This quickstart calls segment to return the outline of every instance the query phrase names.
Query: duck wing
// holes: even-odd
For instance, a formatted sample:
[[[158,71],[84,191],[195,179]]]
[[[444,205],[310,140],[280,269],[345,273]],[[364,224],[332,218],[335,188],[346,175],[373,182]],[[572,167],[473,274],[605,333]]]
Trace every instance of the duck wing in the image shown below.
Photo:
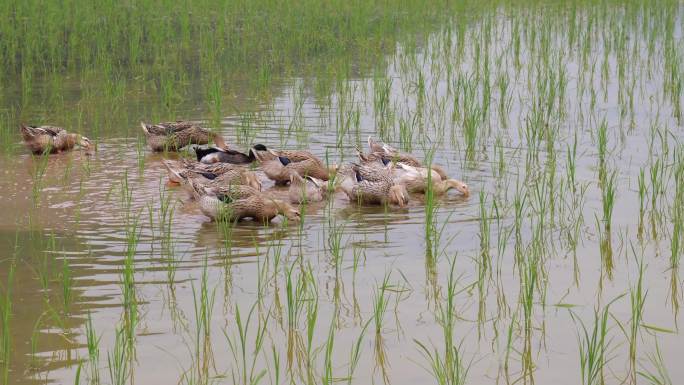
[[[195,150],[197,161],[204,163],[219,163],[242,164],[251,164],[255,159],[254,153],[250,150],[250,154],[246,154],[236,150],[226,149],[222,149],[214,147],[204,148],[196,147]]]
[[[21,128],[22,132],[31,137],[35,136],[46,135],[54,137],[65,131],[63,128],[54,126],[37,126],[23,125],[22,123]]]
[[[355,173],[358,182],[363,181],[380,182],[384,182],[391,181],[391,177],[386,169],[378,167],[366,166],[365,165],[353,164],[352,168]]]
[[[65,130],[65,129],[61,127],[51,126],[42,126],[37,128],[42,130],[46,133],[52,136],[57,136],[66,131]]]
[[[299,162],[309,160],[314,160],[322,163],[318,157],[311,153],[307,151],[299,150],[283,150],[275,152],[280,156],[289,159],[289,161],[294,162]]]
[[[156,124],[150,124],[142,123],[143,128],[148,134],[165,136],[180,132],[196,126],[194,123],[186,121],[178,121],[174,122],[164,122]]]
[[[250,186],[244,185],[223,185],[213,188],[217,196],[221,200],[229,204],[226,200],[234,201],[235,200],[248,198],[257,194],[260,192]]]
[[[196,154],[196,158],[198,162],[201,162],[203,158],[211,154],[217,153],[222,151],[218,149],[213,147],[206,148],[196,147],[194,149]]]

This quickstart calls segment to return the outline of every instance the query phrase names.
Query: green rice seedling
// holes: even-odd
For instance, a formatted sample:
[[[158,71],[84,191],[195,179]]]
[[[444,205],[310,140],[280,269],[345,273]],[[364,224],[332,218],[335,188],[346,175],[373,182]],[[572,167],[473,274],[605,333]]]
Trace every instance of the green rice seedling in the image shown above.
[[[38,262],[37,272],[38,274],[38,279],[42,289],[44,297],[47,301],[49,295],[50,285],[52,278],[52,262],[57,249],[56,244],[56,239],[54,233],[51,233],[47,241],[46,249],[41,254],[41,258]]]
[[[523,312],[523,348],[521,353],[522,357],[522,378],[533,383],[534,364],[532,352],[533,317],[534,307],[534,294],[537,289],[539,264],[540,257],[537,251],[533,251],[522,268],[520,300]]]
[[[213,124],[216,125],[220,124],[220,120],[222,103],[222,90],[223,86],[222,81],[220,75],[214,75],[209,83],[207,87],[207,104],[210,106],[208,110],[212,111],[213,120]]]
[[[48,166],[49,156],[46,154],[43,155],[31,155],[33,167],[32,172],[32,196],[34,205],[38,205],[40,201],[44,180]]]
[[[400,145],[401,149],[408,152],[412,152],[413,138],[413,132],[414,130],[413,123],[415,123],[415,119],[410,123],[406,120],[404,118],[400,118],[399,121]]]
[[[643,311],[648,290],[644,289],[643,284],[643,280],[645,268],[643,262],[643,253],[641,258],[637,259],[638,273],[637,283],[635,287],[630,287],[630,301],[631,317],[629,333],[629,351],[630,371],[632,383],[636,383],[637,379],[637,343],[643,321]],[[632,250],[636,258],[636,252],[632,246]]]
[[[429,364],[429,371],[439,385],[459,385],[466,384],[467,376],[471,365],[463,359],[462,343],[457,345],[454,340],[454,332],[456,317],[457,319],[455,298],[458,294],[457,285],[460,277],[455,276],[456,258],[452,258],[450,262],[450,270],[447,282],[447,287],[446,296],[444,302],[440,301],[437,318],[438,323],[441,327],[444,341],[444,349],[442,354],[437,348],[432,349],[428,348],[425,344],[415,339],[414,340],[425,359]]]
[[[15,115],[14,108],[10,108],[8,111],[0,113],[0,153],[10,155],[15,151],[16,134],[15,127],[16,116]]]
[[[479,234],[480,242],[480,250],[477,259],[477,268],[478,274],[477,278],[478,298],[478,336],[481,338],[482,328],[486,318],[486,303],[487,291],[489,286],[487,283],[491,280],[492,274],[490,247],[490,234],[489,213],[486,207],[486,199],[485,192],[481,191],[479,196],[480,208],[480,230]]]
[[[337,224],[335,220],[331,217],[328,222],[328,232],[327,243],[328,249],[331,255],[332,259],[331,261],[335,267],[341,265],[343,248],[344,245],[342,241],[345,230],[346,224],[343,223],[342,225]]]
[[[572,146],[568,145],[566,152],[567,156],[566,165],[566,174],[568,186],[571,188],[573,193],[576,193],[577,189],[576,182],[576,170],[577,148],[577,133],[575,133],[573,142]]]
[[[249,329],[258,303],[254,303],[251,307],[246,319],[242,320],[239,307],[236,304],[235,313],[235,319],[238,336],[237,338],[227,335],[224,329],[224,335],[226,336],[233,360],[234,365],[231,371],[232,383],[246,385],[258,384],[267,373],[266,369],[257,370],[257,359],[262,350],[266,335],[269,318],[269,312],[265,318],[256,316],[257,322],[257,329],[252,344],[248,340],[250,331]],[[252,357],[247,357],[249,353]]]
[[[357,274],[360,262],[363,256],[364,263],[367,259],[366,255],[365,250],[364,248],[360,246],[354,245],[353,248],[352,281],[355,281],[356,274]]]
[[[639,204],[639,217],[637,233],[640,240],[643,235],[644,216],[645,210],[645,200],[647,192],[647,189],[645,181],[645,172],[644,168],[641,168],[638,177],[638,182]]]
[[[495,140],[496,156],[497,157],[495,173],[498,178],[503,178],[506,174],[507,166],[506,164],[507,160],[505,159],[503,139],[502,136],[498,135]]]
[[[129,361],[130,359],[129,355],[130,347],[126,345],[130,341],[125,330],[118,327],[117,326],[115,334],[115,341],[112,351],[107,353],[108,370],[110,379],[110,384],[115,385],[126,385],[128,382],[132,374],[132,368]]]
[[[509,122],[509,118],[513,102],[513,97],[512,93],[509,93],[510,83],[510,79],[507,72],[504,71],[499,74],[496,81],[498,89],[499,95],[498,113],[501,126],[505,129],[508,128]]]
[[[216,221],[217,230],[222,235],[224,253],[228,256],[232,256],[232,251],[233,233],[236,222],[230,219],[228,213],[224,211],[223,215],[219,215]]]
[[[505,254],[513,229],[511,226],[506,226],[503,220],[502,215],[499,209],[502,205],[495,200],[493,203],[492,211],[495,215],[497,229],[496,233],[498,234],[497,241],[497,259],[496,274],[497,296],[497,308],[501,316],[502,315],[508,313],[508,306],[506,298],[506,293],[505,286],[503,282],[503,265]]]
[[[175,279],[175,275],[179,262],[176,258],[175,253],[175,247],[172,230],[173,226],[173,219],[175,211],[175,206],[173,203],[172,198],[161,185],[160,180],[159,197],[160,205],[158,211],[157,219],[159,224],[158,227],[160,232],[161,246],[161,253],[166,262],[166,269],[168,282],[173,286]],[[152,215],[149,220],[152,222]]]
[[[273,373],[271,383],[274,384],[279,384],[280,382],[280,356],[275,345],[276,344],[272,344],[271,353],[272,353],[273,361]]]
[[[76,385],[80,385],[80,379],[83,363],[81,362],[79,362],[77,367],[75,376],[74,380],[74,384]]]
[[[611,230],[612,216],[616,194],[616,187],[615,183],[616,179],[616,172],[614,171],[607,176],[602,185],[602,200],[603,216],[602,221],[606,232],[610,233]]]
[[[133,191],[130,187],[128,177],[128,170],[126,169],[121,179],[120,184],[120,202],[122,210],[124,214],[124,219],[126,223],[130,223],[130,215],[132,207],[133,198],[132,195]]]
[[[100,384],[99,358],[99,345],[101,336],[97,336],[93,324],[91,312],[88,312],[88,316],[85,328],[86,339],[88,354],[89,373],[90,379],[90,383],[95,384]]]
[[[463,97],[472,99],[466,99],[466,105],[464,109],[463,126],[463,133],[466,147],[465,150],[467,160],[471,161],[475,160],[478,132],[481,127],[481,123],[483,119],[483,114],[482,107],[476,104],[474,100],[474,95],[467,95]]]
[[[519,271],[522,272],[523,266],[523,259],[524,247],[522,233],[522,223],[524,218],[525,204],[527,197],[520,189],[519,183],[516,187],[516,191],[513,204],[514,208],[514,222],[513,226],[514,238],[514,249],[515,263],[518,267]]]
[[[638,375],[651,385],[673,385],[674,383],[665,364],[665,360],[659,346],[658,342],[656,340],[655,351],[647,355],[649,362],[653,369],[649,369],[642,365],[642,370],[638,371]]]
[[[286,283],[287,323],[287,356],[288,370],[292,373],[293,366],[298,335],[297,331],[306,300],[306,296],[307,284],[305,276],[301,275],[298,277],[293,275],[295,268],[295,262],[285,270],[286,278]]]
[[[387,135],[387,130],[393,118],[393,115],[391,111],[391,92],[393,83],[393,79],[390,77],[383,77],[375,76],[373,79],[373,92],[374,90],[373,106],[374,120],[380,137],[385,140],[389,139]]]
[[[375,338],[375,350],[376,368],[380,369],[385,383],[388,383],[389,379],[387,369],[388,371],[388,364],[386,360],[386,354],[383,335],[382,333],[385,314],[389,303],[389,298],[388,298],[390,286],[389,282],[391,275],[391,271],[385,274],[382,282],[377,286],[373,299],[373,313],[372,318],[374,322]]]
[[[612,280],[614,264],[613,257],[612,240],[612,236],[610,232],[605,230],[605,226],[601,226],[598,217],[595,217],[598,240],[599,249],[602,263],[602,272],[606,273],[609,280]]]
[[[684,160],[678,159],[676,165],[674,172],[675,176],[675,193],[672,206],[672,230],[670,244],[670,267],[673,271],[677,271],[680,263],[681,253],[681,240],[684,235],[684,181],[681,179],[684,178]],[[681,158],[681,149],[679,155]]]
[[[578,335],[579,354],[581,379],[583,385],[599,385],[605,383],[605,372],[606,366],[610,358],[611,340],[608,336],[608,331],[609,308],[620,296],[605,306],[599,312],[598,308],[594,310],[594,320],[591,329],[577,316],[570,310],[570,314],[574,321],[579,323],[581,329]]]
[[[321,384],[327,384],[331,385],[337,380],[333,374],[333,353],[334,347],[336,326],[337,324],[336,315],[332,317],[330,326],[329,327],[328,334],[324,348],[325,356],[324,354],[323,372],[321,380]]]
[[[314,339],[314,334],[318,318],[319,303],[318,294],[315,288],[308,289],[314,293],[314,298],[306,298],[306,333],[305,372],[306,380],[308,384],[315,384],[314,361],[315,352]],[[334,320],[336,315],[335,313],[331,318]]]
[[[197,378],[203,381],[207,381],[209,377],[209,368],[213,360],[213,354],[211,340],[211,323],[215,299],[215,288],[210,290],[208,286],[208,274],[207,257],[205,254],[202,271],[199,290],[196,290],[193,282],[191,285],[193,295],[194,313],[195,328],[193,337],[195,342],[194,356],[197,372]]]
[[[355,340],[352,346],[350,353],[350,357],[347,374],[347,384],[351,385],[357,367],[361,357],[363,342],[366,333],[372,320],[373,319],[369,319],[363,326],[358,336]]]
[[[131,222],[127,222],[126,227],[126,250],[121,271],[121,286],[123,301],[124,312],[123,319],[123,330],[129,340],[126,344],[128,348],[133,349],[135,345],[135,332],[139,319],[138,301],[135,274],[135,258],[140,236],[140,228],[138,224],[139,215],[133,218],[130,218]]]
[[[479,195],[480,221],[480,231],[479,235],[480,241],[480,258],[483,272],[489,274],[489,278],[491,278],[491,265],[490,242],[490,229],[489,218],[490,214],[486,207],[486,195],[484,191],[481,191]]]
[[[39,367],[37,352],[38,352],[38,344],[42,328],[43,316],[47,313],[42,313],[38,318],[34,324],[31,335],[30,342],[31,356],[30,354],[29,370],[37,370]]]
[[[664,166],[660,159],[657,159],[650,167],[651,202],[651,212],[652,236],[657,239],[657,226],[660,220],[659,208],[658,201],[664,192]]]
[[[436,225],[436,216],[439,204],[435,196],[432,181],[432,173],[428,173],[425,195],[425,230],[426,252],[426,257],[430,260],[434,261],[438,257],[439,241],[439,237]],[[426,153],[426,161],[427,167],[430,167],[434,150],[431,150]]]

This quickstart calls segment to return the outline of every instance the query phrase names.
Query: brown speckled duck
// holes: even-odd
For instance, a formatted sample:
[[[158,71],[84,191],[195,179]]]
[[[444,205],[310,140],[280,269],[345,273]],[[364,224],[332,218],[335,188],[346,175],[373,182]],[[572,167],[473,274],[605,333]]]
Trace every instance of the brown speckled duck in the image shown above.
[[[145,134],[149,147],[154,151],[177,151],[186,146],[192,144],[204,145],[212,141],[222,149],[228,150],[228,146],[220,135],[209,130],[201,127],[195,123],[186,121],[178,121],[174,122],[164,122],[156,124],[148,124],[141,121],[141,126]]]
[[[374,141],[372,137],[368,136],[368,143],[371,153],[364,155],[371,160],[378,159],[382,159],[384,163],[388,160],[396,163],[400,163],[419,168],[424,168],[422,162],[411,154],[403,153],[394,148],[383,143]],[[449,179],[445,169],[438,165],[432,164],[431,168],[439,174],[440,179],[445,180]]]
[[[450,189],[455,189],[462,193],[466,198],[470,194],[468,186],[460,180],[452,179],[442,180],[438,172],[433,169],[429,169],[422,167],[415,167],[401,163],[397,163],[397,167],[393,170],[393,177],[394,183],[406,186],[407,190],[412,193],[425,193],[428,187],[428,181],[432,186],[432,190],[435,195],[443,195]]]
[[[289,219],[296,221],[300,219],[300,212],[288,203],[277,199],[270,198],[259,192],[243,197],[218,193],[190,179],[189,183],[198,202],[202,213],[212,219],[225,219],[231,221],[236,221],[246,218],[250,218],[258,222],[267,223],[278,215],[282,215]]]
[[[81,135],[73,133],[68,133],[64,128],[52,126],[33,126],[21,124],[21,134],[24,143],[31,152],[35,154],[57,153],[72,150],[75,146],[79,146],[87,150],[91,148],[91,143],[89,139]]]
[[[183,158],[182,158],[177,161],[167,160],[162,161],[169,171],[169,178],[172,182],[180,183],[183,182],[176,177],[177,172],[182,174],[188,171],[199,173],[208,173],[216,175],[214,176],[219,176],[227,172],[237,169],[244,169],[244,167],[242,166],[229,163],[215,163],[207,164],[193,161]],[[170,171],[171,169],[176,171],[175,173]]]
[[[322,201],[327,196],[327,182],[308,176],[302,177],[296,172],[291,172],[290,184],[288,193],[290,201],[297,204]]]
[[[191,179],[209,187],[216,187],[234,185],[247,185],[259,191],[261,190],[261,183],[255,173],[245,168],[227,164],[216,165],[203,170],[199,164],[190,162],[176,162],[164,159],[163,163],[168,172],[169,180],[175,183],[183,184]]]
[[[261,168],[269,179],[273,180],[277,185],[286,185],[290,180],[290,176],[292,172],[296,172],[301,176],[308,176],[325,181],[329,180],[335,173],[337,169],[335,165],[328,167],[316,156],[306,151],[278,151],[269,150],[265,151],[254,151],[256,157],[261,164]]]
[[[400,184],[395,184],[391,176],[392,166],[382,169],[355,164],[343,167],[339,172],[340,181],[338,186],[348,197],[352,201],[368,204],[392,204],[404,207],[408,204],[409,196],[406,187]]]

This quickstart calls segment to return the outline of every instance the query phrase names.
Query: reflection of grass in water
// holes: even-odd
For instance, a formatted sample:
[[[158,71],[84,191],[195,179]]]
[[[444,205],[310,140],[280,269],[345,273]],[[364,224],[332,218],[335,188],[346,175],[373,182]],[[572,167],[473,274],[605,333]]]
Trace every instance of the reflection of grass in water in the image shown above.
[[[74,282],[73,275],[71,271],[70,265],[66,256],[63,256],[62,268],[59,276],[62,290],[62,300],[64,308],[64,312],[67,313],[72,302],[73,298],[73,286]]]

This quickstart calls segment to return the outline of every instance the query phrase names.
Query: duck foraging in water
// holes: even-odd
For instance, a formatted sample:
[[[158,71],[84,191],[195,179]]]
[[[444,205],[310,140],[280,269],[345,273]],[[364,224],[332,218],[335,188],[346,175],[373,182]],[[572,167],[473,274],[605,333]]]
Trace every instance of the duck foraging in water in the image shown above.
[[[164,159],[163,163],[168,172],[169,180],[174,183],[183,184],[192,179],[206,185],[211,187],[235,185],[244,185],[249,186],[261,192],[261,183],[255,173],[245,168],[226,164],[219,164],[226,166],[220,167],[216,166],[203,168],[204,164],[192,163],[176,162]]]
[[[297,204],[322,201],[327,196],[327,182],[308,176],[302,177],[296,172],[292,172],[290,176],[290,184],[288,192],[289,198],[292,203],[297,203]]]
[[[273,199],[260,193],[252,194],[246,197],[236,197],[233,195],[219,194],[196,182],[191,180],[189,183],[198,202],[201,210],[203,214],[214,220],[218,219],[222,219],[230,221],[237,221],[242,219],[249,218],[263,223],[267,223],[277,216],[282,215],[291,220],[297,221],[300,220],[300,212],[288,203],[277,199]]]
[[[378,158],[383,159],[383,163],[387,160],[397,163],[402,163],[411,166],[419,168],[425,167],[422,162],[412,155],[406,153],[402,153],[396,149],[390,146],[380,142],[375,142],[372,137],[368,136],[368,144],[372,154],[366,156],[373,158]],[[440,179],[445,180],[449,179],[445,169],[438,165],[433,164],[429,167],[439,174]]]
[[[404,207],[408,204],[409,200],[408,192],[405,186],[400,184],[395,184],[391,177],[392,167],[391,165],[384,169],[353,164],[346,166],[339,172],[341,179],[338,186],[348,197],[352,201],[368,204],[392,204]]]
[[[256,160],[255,151],[266,151],[266,147],[260,144],[256,144],[253,148],[249,150],[247,154],[235,150],[225,149],[215,147],[205,148],[196,147],[195,150],[197,161],[208,164],[215,163],[247,164],[254,162]]]
[[[427,191],[430,183],[433,192],[437,195],[443,195],[450,189],[456,189],[466,197],[470,195],[468,186],[460,180],[452,179],[442,180],[437,170],[420,167],[414,167],[401,163],[397,163],[397,166],[393,172],[393,177],[394,183],[406,186],[407,190],[412,193],[424,193]]]
[[[91,149],[91,143],[89,139],[79,134],[72,133],[68,133],[64,128],[52,126],[33,126],[21,124],[21,134],[24,143],[31,152],[35,154],[39,154],[56,153],[68,151],[78,146],[87,150]]]
[[[212,141],[219,147],[228,151],[228,147],[222,136],[207,129],[203,128],[192,122],[184,121],[177,121],[175,122],[164,122],[156,124],[148,124],[141,121],[141,126],[145,134],[149,146],[152,150],[157,152],[168,151],[177,151],[186,146],[192,144],[202,145],[207,144]]]
[[[305,151],[275,151],[271,150],[265,151],[261,151],[255,150],[254,154],[261,164],[261,168],[269,179],[273,180],[278,185],[286,185],[290,180],[290,176],[292,172],[297,172],[301,177],[308,176],[325,181],[329,180],[335,173],[337,169],[335,165],[328,167],[317,157],[312,154]]]

